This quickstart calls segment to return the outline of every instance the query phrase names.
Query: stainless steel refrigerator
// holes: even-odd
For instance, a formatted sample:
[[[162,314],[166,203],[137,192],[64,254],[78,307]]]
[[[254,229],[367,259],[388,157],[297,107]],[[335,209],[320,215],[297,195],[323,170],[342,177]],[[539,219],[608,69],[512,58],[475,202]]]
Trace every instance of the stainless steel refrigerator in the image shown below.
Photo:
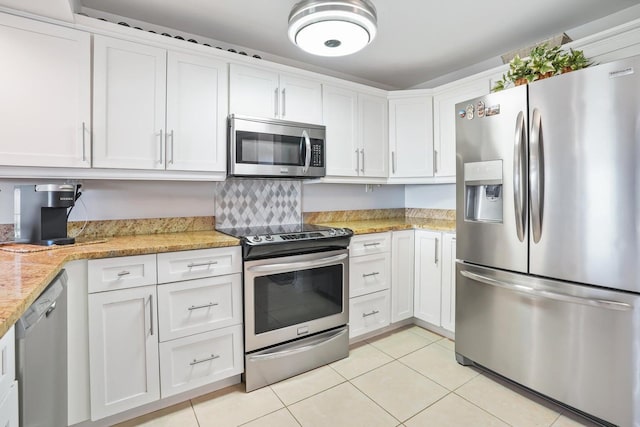
[[[640,56],[558,76],[464,102],[456,105],[457,189],[456,357],[459,363],[480,365],[548,397],[597,418],[616,425],[640,427]]]

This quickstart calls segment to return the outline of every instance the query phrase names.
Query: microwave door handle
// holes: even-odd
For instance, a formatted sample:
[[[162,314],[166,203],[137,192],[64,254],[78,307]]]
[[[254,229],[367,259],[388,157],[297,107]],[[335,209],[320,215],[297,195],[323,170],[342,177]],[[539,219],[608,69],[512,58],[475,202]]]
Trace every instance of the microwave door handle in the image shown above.
[[[308,170],[310,166],[311,154],[311,145],[310,138],[306,130],[303,130],[302,135],[305,141],[305,160],[303,169],[303,173],[307,173]]]

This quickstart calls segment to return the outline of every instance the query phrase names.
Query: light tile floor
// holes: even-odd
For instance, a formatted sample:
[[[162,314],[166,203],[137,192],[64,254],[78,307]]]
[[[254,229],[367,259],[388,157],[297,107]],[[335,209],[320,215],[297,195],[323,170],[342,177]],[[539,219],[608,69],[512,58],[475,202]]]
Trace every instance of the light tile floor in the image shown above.
[[[250,393],[245,393],[243,384],[227,388],[126,422],[119,427],[143,426],[154,427],[300,427],[362,427],[481,426],[534,426],[559,427],[592,426],[596,425],[532,394],[495,377],[455,363],[453,342],[415,325],[360,343],[352,347],[348,358]]]

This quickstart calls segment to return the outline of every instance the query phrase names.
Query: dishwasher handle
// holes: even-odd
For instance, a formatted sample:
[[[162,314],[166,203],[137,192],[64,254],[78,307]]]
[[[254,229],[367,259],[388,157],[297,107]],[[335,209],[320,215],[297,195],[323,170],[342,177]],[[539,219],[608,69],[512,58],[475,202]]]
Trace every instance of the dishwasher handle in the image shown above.
[[[51,283],[31,305],[27,309],[23,315],[16,323],[16,338],[21,339],[27,336],[34,326],[51,314],[55,308],[57,299],[62,295],[68,279],[66,271],[62,270]]]

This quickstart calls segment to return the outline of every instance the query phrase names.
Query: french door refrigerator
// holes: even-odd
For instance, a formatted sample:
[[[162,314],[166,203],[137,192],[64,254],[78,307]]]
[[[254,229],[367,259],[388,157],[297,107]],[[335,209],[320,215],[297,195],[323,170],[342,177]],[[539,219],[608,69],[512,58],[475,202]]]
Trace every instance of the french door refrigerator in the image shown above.
[[[459,363],[480,365],[548,397],[597,418],[616,425],[640,427],[640,56],[557,76],[464,102],[456,105],[457,173],[456,357]]]

